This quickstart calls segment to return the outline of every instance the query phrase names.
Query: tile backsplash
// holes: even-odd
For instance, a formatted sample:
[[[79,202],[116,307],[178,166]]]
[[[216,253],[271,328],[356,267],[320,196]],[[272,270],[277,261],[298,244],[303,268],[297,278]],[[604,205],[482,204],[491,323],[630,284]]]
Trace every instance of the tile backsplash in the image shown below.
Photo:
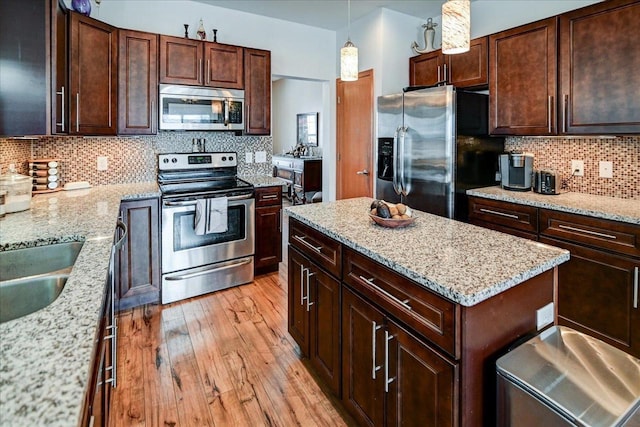
[[[569,189],[575,192],[629,199],[640,199],[640,136],[624,136],[622,137],[572,137],[568,138],[552,137],[507,137],[505,141],[505,150],[510,151],[519,151],[530,152],[534,154],[534,169],[554,170],[560,175],[561,179],[567,179]],[[613,163],[613,178],[599,178],[599,161],[609,161]],[[571,176],[571,160],[584,160],[584,176]]]
[[[225,151],[238,152],[238,174],[271,174],[272,136],[238,136],[230,132],[161,132],[156,135],[136,137],[99,137],[47,136],[31,141],[26,140],[0,139],[0,166],[4,174],[9,164],[14,163],[20,173],[28,174],[28,160],[32,158],[60,158],[60,180],[64,183],[76,181],[87,181],[93,185],[155,181],[157,170],[157,154],[173,152],[192,152],[192,138],[202,138],[206,140],[206,151]],[[245,163],[246,152],[266,151],[267,163]],[[108,169],[104,171],[97,171],[97,156],[107,157]]]

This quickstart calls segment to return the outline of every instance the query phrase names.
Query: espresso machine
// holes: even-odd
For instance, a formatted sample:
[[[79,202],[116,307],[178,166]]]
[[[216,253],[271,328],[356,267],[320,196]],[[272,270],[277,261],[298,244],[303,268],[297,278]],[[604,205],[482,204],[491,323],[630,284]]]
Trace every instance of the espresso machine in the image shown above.
[[[534,158],[533,154],[527,153],[518,153],[514,152],[500,155],[499,165],[501,178],[501,187],[506,190],[523,191],[527,191],[531,190],[532,184],[532,180],[533,162]]]

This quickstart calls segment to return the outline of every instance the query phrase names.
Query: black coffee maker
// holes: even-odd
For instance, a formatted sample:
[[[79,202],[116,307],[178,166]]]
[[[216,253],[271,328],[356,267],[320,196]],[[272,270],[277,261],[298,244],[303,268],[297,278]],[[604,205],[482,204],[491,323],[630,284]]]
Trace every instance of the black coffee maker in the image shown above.
[[[513,152],[500,155],[500,160],[499,164],[501,177],[501,185],[503,189],[518,191],[531,191],[532,181],[533,162],[534,158],[533,154]]]

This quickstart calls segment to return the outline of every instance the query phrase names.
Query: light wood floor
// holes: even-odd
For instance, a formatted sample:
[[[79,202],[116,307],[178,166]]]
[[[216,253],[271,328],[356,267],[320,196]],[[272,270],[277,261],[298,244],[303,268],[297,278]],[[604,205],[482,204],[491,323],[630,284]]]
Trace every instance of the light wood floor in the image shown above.
[[[299,349],[287,332],[287,293],[285,264],[281,264],[281,272],[259,277],[254,283],[163,306],[151,305],[123,312],[119,315],[118,386],[112,394],[110,426],[346,426],[354,423],[337,408],[334,400],[319,387],[299,356]]]

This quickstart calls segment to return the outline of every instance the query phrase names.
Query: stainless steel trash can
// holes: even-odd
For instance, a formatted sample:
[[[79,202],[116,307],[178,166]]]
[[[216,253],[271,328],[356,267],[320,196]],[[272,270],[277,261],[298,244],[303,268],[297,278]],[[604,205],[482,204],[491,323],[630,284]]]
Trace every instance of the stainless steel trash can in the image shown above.
[[[554,326],[509,352],[497,360],[497,410],[498,426],[538,427],[569,426],[609,426],[640,427],[640,360],[617,349],[599,340],[566,327]]]

